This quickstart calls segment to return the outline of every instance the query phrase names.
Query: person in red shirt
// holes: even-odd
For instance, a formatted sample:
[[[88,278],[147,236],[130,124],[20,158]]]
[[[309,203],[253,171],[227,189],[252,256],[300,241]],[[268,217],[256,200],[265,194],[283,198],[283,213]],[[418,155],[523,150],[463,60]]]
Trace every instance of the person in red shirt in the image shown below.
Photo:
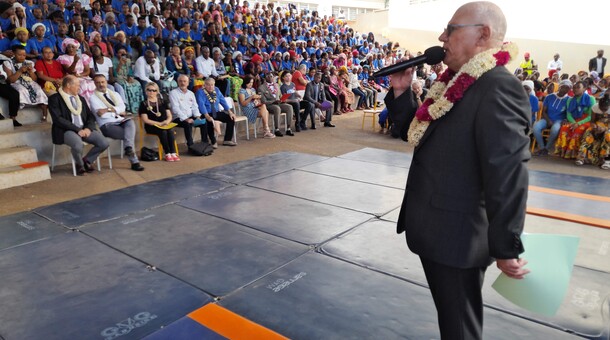
[[[47,96],[55,94],[60,86],[65,75],[62,65],[58,61],[53,59],[54,55],[53,50],[49,47],[43,47],[42,54],[43,58],[36,61],[35,66],[39,84]]]

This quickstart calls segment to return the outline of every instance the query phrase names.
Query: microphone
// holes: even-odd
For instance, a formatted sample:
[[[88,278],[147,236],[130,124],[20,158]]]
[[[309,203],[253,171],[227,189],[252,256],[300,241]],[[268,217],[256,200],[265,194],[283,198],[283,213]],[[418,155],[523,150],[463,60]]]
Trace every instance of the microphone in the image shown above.
[[[445,52],[443,48],[439,46],[435,46],[429,48],[425,50],[424,54],[408,60],[402,61],[390,66],[385,67],[378,71],[373,74],[373,77],[376,78],[385,76],[402,71],[408,68],[420,65],[424,63],[431,65],[437,64],[443,60],[445,56]]]

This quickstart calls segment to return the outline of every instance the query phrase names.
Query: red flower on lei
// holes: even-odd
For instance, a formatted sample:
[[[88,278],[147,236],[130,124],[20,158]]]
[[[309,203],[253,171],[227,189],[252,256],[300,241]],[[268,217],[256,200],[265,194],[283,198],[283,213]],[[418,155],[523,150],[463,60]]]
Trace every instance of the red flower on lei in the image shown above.
[[[463,73],[457,78],[452,86],[446,90],[444,96],[450,103],[455,103],[461,100],[466,90],[477,80],[473,76]],[[429,113],[428,109],[435,101],[431,98],[426,98],[421,107],[416,112],[415,116],[420,121],[431,121],[433,120]],[[510,60],[510,55],[508,51],[501,50],[493,55],[496,60],[496,66],[505,66]],[[447,85],[451,80],[455,76],[456,72],[448,68],[437,80]]]

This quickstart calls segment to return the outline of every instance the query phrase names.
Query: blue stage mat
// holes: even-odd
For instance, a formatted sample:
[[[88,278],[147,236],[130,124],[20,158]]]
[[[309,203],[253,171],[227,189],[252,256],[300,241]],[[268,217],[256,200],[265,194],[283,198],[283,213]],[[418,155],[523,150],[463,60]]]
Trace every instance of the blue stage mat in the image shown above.
[[[601,196],[610,197],[610,179],[606,179],[595,177],[583,176],[540,171],[535,171],[529,170],[530,185],[581,193]]]
[[[529,190],[528,195],[527,206],[530,207],[546,209],[582,216],[610,221],[610,202],[599,201],[582,198],[559,195]]]
[[[78,232],[74,232],[17,247],[0,252],[0,307],[0,335],[8,340],[17,339],[109,339],[140,338],[171,323],[212,300],[208,295],[161,272],[148,270],[146,265],[108,247]]]
[[[338,207],[284,195],[252,187],[236,186],[214,193],[183,201],[180,205],[241,224],[276,236],[306,244],[319,244],[373,217],[374,216]]]
[[[67,229],[31,212],[24,212],[22,213],[0,217],[0,251],[13,247],[32,242],[48,238],[69,231]]]
[[[235,184],[242,184],[267,177],[294,169],[309,164],[321,161],[327,159],[327,157],[293,152],[281,152],[254,158],[249,160],[241,161],[201,171],[197,174],[210,178]]]
[[[348,153],[338,156],[340,158],[355,160],[388,165],[398,167],[409,168],[412,160],[412,152],[400,152],[366,147],[368,148],[365,148]]]
[[[403,190],[348,180],[296,170],[277,175],[250,183],[247,185],[314,201],[355,210],[376,215],[382,215],[400,206],[404,194]]]
[[[263,276],[308,251],[309,247],[257,231],[225,220],[176,205],[168,205],[138,213],[111,221],[89,225],[83,228],[83,232],[141,261],[151,265],[215,296],[223,296]]]
[[[380,185],[404,190],[408,173],[408,169],[401,167],[363,161],[338,158],[333,158],[312,164],[299,168],[301,170],[315,173],[323,175],[341,178],[372,184]]]
[[[488,270],[485,279],[484,302],[488,305],[537,322],[551,324],[560,329],[565,329],[589,338],[608,339],[610,321],[608,317],[610,289],[610,274],[577,266],[574,269],[568,293],[556,317],[546,317],[528,312],[507,301],[494,291],[490,287],[499,274],[499,270],[493,264]],[[412,253],[407,247],[404,234],[399,235],[395,234],[395,223],[383,221],[372,221],[359,226],[338,238],[329,242],[321,247],[321,252],[353,263],[401,278],[422,285],[427,285],[424,273],[418,256]]]
[[[435,307],[428,289],[411,283],[319,254],[312,253],[301,257],[264,278],[220,301],[221,305],[257,323],[292,339],[439,339]],[[484,339],[571,339],[576,337],[556,329],[487,308],[485,308]]]
[[[163,205],[215,191],[228,186],[228,184],[194,175],[189,174],[165,179],[92,196],[37,209],[37,213],[70,228],[75,228],[88,223],[103,221],[122,216],[142,210]]]

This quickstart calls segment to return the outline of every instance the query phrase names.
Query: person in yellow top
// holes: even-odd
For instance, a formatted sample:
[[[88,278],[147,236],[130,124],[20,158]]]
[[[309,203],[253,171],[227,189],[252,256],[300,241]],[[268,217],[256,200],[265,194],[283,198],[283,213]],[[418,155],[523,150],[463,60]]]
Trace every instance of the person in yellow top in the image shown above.
[[[529,52],[525,52],[524,57],[524,61],[520,64],[520,68],[522,69],[525,74],[526,72],[528,76],[532,74],[533,71],[538,69],[538,67],[533,60],[534,59],[530,59],[530,54]]]

